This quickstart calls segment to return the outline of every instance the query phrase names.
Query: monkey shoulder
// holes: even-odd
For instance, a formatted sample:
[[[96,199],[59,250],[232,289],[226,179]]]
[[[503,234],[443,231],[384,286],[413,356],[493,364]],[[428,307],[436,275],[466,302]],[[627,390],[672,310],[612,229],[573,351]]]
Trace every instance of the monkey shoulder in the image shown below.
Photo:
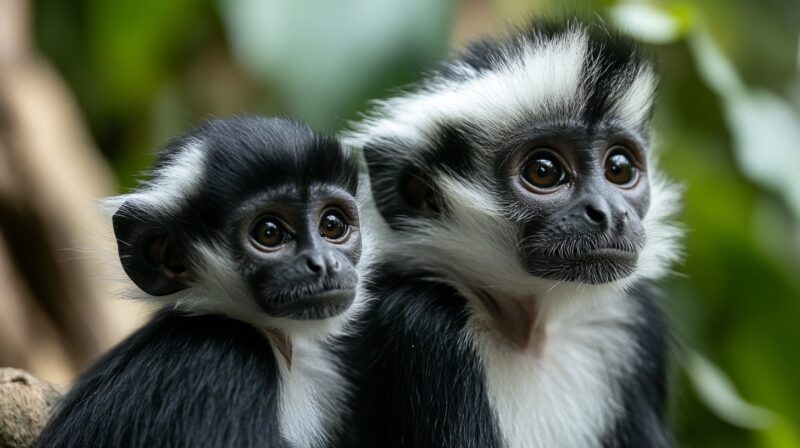
[[[630,324],[630,330],[637,347],[637,355],[628,375],[622,379],[620,386],[622,394],[623,410],[602,442],[605,448],[616,448],[646,446],[660,448],[670,447],[674,444],[667,423],[668,354],[669,352],[667,319],[660,305],[660,293],[652,284],[642,283],[633,288],[627,297],[637,305],[637,319]]]
[[[173,311],[159,313],[147,324],[113,349],[83,375],[59,405],[53,418],[43,432],[39,442],[39,446],[124,446],[128,447],[281,446],[278,418],[278,365],[268,340],[256,329],[245,323],[218,316],[190,316]]]
[[[357,375],[351,380],[355,387],[353,408],[357,419],[358,446],[414,447],[421,446],[466,447],[489,447],[500,446],[493,415],[487,401],[482,369],[473,347],[464,331],[467,320],[466,300],[448,285],[431,280],[425,280],[425,274],[399,273],[383,267],[370,283],[370,295],[375,297],[362,319],[360,330],[344,344],[349,352],[343,357]]]

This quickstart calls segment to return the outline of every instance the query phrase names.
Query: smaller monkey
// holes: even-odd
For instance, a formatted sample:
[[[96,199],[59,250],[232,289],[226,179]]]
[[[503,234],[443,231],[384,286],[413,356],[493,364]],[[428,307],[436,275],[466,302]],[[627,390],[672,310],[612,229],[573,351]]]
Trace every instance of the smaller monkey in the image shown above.
[[[204,447],[324,447],[337,429],[345,387],[326,337],[337,332],[359,304],[357,265],[363,251],[356,200],[358,180],[357,162],[335,139],[317,136],[306,126],[287,119],[248,117],[212,120],[172,142],[158,154],[150,179],[130,194],[110,199],[120,261],[129,279],[162,308],[149,323],[110,351],[82,376],[61,403],[37,442],[41,447]]]

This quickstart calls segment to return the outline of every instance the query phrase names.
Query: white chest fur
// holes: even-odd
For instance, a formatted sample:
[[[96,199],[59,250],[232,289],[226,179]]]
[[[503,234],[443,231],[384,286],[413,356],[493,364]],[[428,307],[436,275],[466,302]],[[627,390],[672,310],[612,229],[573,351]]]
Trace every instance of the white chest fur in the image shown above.
[[[281,380],[280,417],[280,425],[283,436],[294,446],[300,448],[312,448],[323,446],[330,436],[331,430],[338,425],[341,414],[343,394],[345,390],[344,380],[339,373],[337,364],[330,354],[318,342],[294,338],[293,343],[291,369],[276,351],[276,355],[279,359]]]
[[[542,352],[538,354],[519,351],[488,331],[474,331],[475,338],[487,379],[487,393],[508,448],[545,448],[592,447],[599,446],[599,438],[613,423],[613,416],[622,411],[618,379],[629,371],[636,349],[628,327],[635,316],[635,304],[629,302],[599,303],[596,307],[574,310],[560,317],[548,319],[545,329],[546,337]]]

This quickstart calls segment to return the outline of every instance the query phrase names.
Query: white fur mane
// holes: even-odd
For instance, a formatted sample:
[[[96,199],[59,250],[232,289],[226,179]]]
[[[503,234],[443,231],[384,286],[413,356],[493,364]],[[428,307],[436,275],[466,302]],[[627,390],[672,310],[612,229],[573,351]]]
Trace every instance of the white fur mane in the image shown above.
[[[653,152],[647,154],[651,201],[642,223],[647,237],[633,274],[611,283],[597,285],[544,279],[530,275],[518,260],[518,235],[512,218],[528,212],[514,209],[500,201],[492,189],[492,169],[485,160],[519,123],[533,123],[545,119],[569,124],[578,121],[588,104],[584,80],[600,68],[587,57],[590,36],[584,26],[574,25],[551,40],[529,41],[518,52],[506,55],[498,69],[479,71],[458,60],[450,65],[450,74],[434,74],[417,90],[376,104],[373,113],[355,126],[344,142],[357,150],[377,151],[376,158],[399,165],[405,160],[421,167],[442,127],[463,124],[470,132],[470,149],[476,152],[471,161],[478,166],[467,180],[446,169],[435,173],[432,180],[448,211],[435,219],[408,217],[400,230],[389,228],[374,206],[362,209],[362,214],[372,213],[381,248],[376,258],[426,274],[457,289],[470,302],[471,316],[465,337],[475,345],[486,371],[488,395],[508,447],[598,447],[598,434],[606,433],[622,406],[616,379],[628,374],[637,351],[629,326],[638,320],[637,304],[623,299],[628,289],[640,281],[661,278],[681,255],[679,241],[681,230],[670,221],[679,207],[680,190],[658,173]],[[488,318],[475,290],[487,291],[498,299],[534,296],[539,308],[537,319],[548,335],[544,352],[540,357],[513,351],[484,323]],[[650,65],[644,62],[609,111],[607,119],[624,128],[639,129],[647,125],[656,79]],[[372,187],[383,192],[397,188],[397,176],[372,177]]]
[[[241,321],[263,330],[278,330],[291,341],[291,366],[276,347],[272,346],[279,368],[281,390],[279,408],[281,434],[291,445],[301,448],[314,448],[326,445],[341,424],[348,385],[341,373],[341,366],[325,344],[350,330],[367,301],[363,285],[374,249],[373,239],[368,225],[362,224],[359,229],[362,235],[362,253],[359,265],[359,283],[353,304],[341,315],[319,320],[300,320],[268,316],[257,306],[250,288],[233,257],[233,251],[222,237],[205,241],[195,241],[189,249],[188,270],[193,273],[189,287],[173,294],[156,297],[148,295],[136,287],[124,276],[122,282],[127,287],[120,293],[128,298],[143,301],[155,308],[179,310],[191,315],[219,315]],[[139,209],[162,216],[170,216],[175,210],[180,210],[199,189],[205,157],[201,141],[193,141],[181,149],[177,156],[150,175],[151,179],[134,192],[105,199],[99,206],[110,216],[128,201],[134,201]]]

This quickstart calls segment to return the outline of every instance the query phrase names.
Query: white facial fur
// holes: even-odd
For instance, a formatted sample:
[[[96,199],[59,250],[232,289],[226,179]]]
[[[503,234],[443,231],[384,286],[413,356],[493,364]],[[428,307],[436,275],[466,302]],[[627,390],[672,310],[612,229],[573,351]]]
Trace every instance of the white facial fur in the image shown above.
[[[670,220],[679,207],[680,190],[659,174],[652,152],[647,155],[651,197],[649,210],[642,220],[647,239],[632,275],[614,282],[597,285],[542,279],[529,275],[517,257],[518,235],[510,217],[528,214],[502,202],[492,190],[490,155],[497,148],[490,143],[501,141],[520,123],[535,123],[544,117],[556,117],[564,123],[580,120],[589,98],[582,80],[598,68],[585,62],[589,37],[585,29],[577,25],[553,40],[529,45],[496,70],[478,71],[458,61],[449,67],[459,75],[433,75],[419,90],[377,103],[373,114],[356,125],[344,143],[362,151],[367,145],[384,160],[405,160],[421,167],[442,127],[467,122],[478,175],[468,179],[446,172],[435,172],[431,180],[447,206],[447,213],[435,219],[407,217],[405,230],[394,230],[385,222],[372,224],[379,237],[378,260],[393,261],[416,272],[421,270],[456,289],[469,300],[471,315],[465,339],[474,343],[486,372],[488,395],[508,447],[598,447],[598,435],[611,427],[613,416],[620,412],[621,396],[615,381],[629,372],[637,350],[630,327],[637,320],[637,304],[624,299],[627,291],[639,281],[661,278],[680,256],[679,239],[682,233]],[[475,290],[488,291],[495,299],[535,299],[538,308],[537,325],[545,336],[544,349],[539,355],[519,351],[497,336]],[[625,129],[642,129],[649,116],[657,77],[646,63],[639,68],[631,85],[618,97],[607,118]],[[397,179],[387,176],[371,180],[374,190],[388,191],[396,187]],[[374,206],[362,208],[362,215],[369,212],[379,216]]]
[[[365,275],[362,271],[368,267],[374,248],[369,227],[362,222],[359,228],[362,239],[359,286],[353,304],[342,314],[325,319],[313,320],[297,320],[266,315],[254,301],[249,285],[232,257],[233,252],[223,236],[213,240],[194,242],[189,249],[188,269],[193,273],[189,287],[169,295],[153,297],[132,286],[126,277],[125,284],[131,287],[122,293],[128,297],[144,301],[156,307],[179,310],[194,315],[221,315],[248,323],[260,329],[277,330],[291,341],[291,368],[281,353],[273,347],[279,365],[280,383],[280,426],[282,434],[293,446],[312,448],[324,445],[341,420],[346,381],[340,374],[340,366],[325,345],[331,338],[341,335],[356,318],[366,302],[363,285]],[[134,193],[117,196],[102,201],[101,206],[110,216],[127,201],[134,200],[138,206],[162,216],[169,216],[173,211],[181,209],[192,195],[198,191],[203,177],[204,154],[201,141],[194,141],[182,148],[172,162],[154,171],[151,175],[153,180],[146,182]],[[265,340],[265,350],[271,349]]]
[[[659,174],[652,154],[648,154],[649,175],[651,186],[651,204],[643,222],[646,233],[646,244],[640,255],[636,271],[629,277],[609,284],[594,286],[534,278],[527,273],[516,258],[517,237],[508,216],[526,211],[508,210],[508,204],[501,203],[491,191],[490,167],[483,156],[495,148],[480,144],[507,134],[509,127],[521,121],[535,122],[538,116],[556,111],[567,120],[571,117],[580,117],[588,99],[581,78],[589,76],[583,67],[589,36],[584,27],[575,25],[564,34],[542,45],[531,44],[499,70],[479,72],[459,62],[455,66],[463,78],[433,76],[417,91],[377,103],[374,113],[356,125],[344,142],[361,151],[367,143],[379,141],[383,159],[420,160],[442,125],[463,122],[481,125],[468,128],[480,134],[471,138],[478,153],[474,161],[485,168],[479,170],[485,179],[468,179],[442,174],[433,179],[452,213],[443,220],[409,220],[413,227],[413,238],[377,226],[388,256],[408,259],[416,267],[420,265],[457,285],[473,285],[497,290],[499,294],[517,295],[522,290],[538,296],[544,303],[551,294],[559,299],[574,295],[600,297],[619,294],[638,280],[660,278],[680,256],[678,240],[682,232],[669,221],[679,207],[680,190]],[[646,120],[651,106],[656,80],[651,68],[646,64],[640,68],[634,81],[612,108],[613,119],[624,127],[638,130]],[[373,179],[375,188],[394,188]]]
[[[107,198],[101,201],[101,206],[110,216],[127,200],[134,200],[143,207],[149,207],[168,216],[173,210],[180,210],[190,196],[198,191],[203,177],[203,168],[205,160],[205,154],[202,141],[194,140],[183,147],[177,157],[170,163],[150,173],[153,180],[141,182],[141,186],[136,192]]]

